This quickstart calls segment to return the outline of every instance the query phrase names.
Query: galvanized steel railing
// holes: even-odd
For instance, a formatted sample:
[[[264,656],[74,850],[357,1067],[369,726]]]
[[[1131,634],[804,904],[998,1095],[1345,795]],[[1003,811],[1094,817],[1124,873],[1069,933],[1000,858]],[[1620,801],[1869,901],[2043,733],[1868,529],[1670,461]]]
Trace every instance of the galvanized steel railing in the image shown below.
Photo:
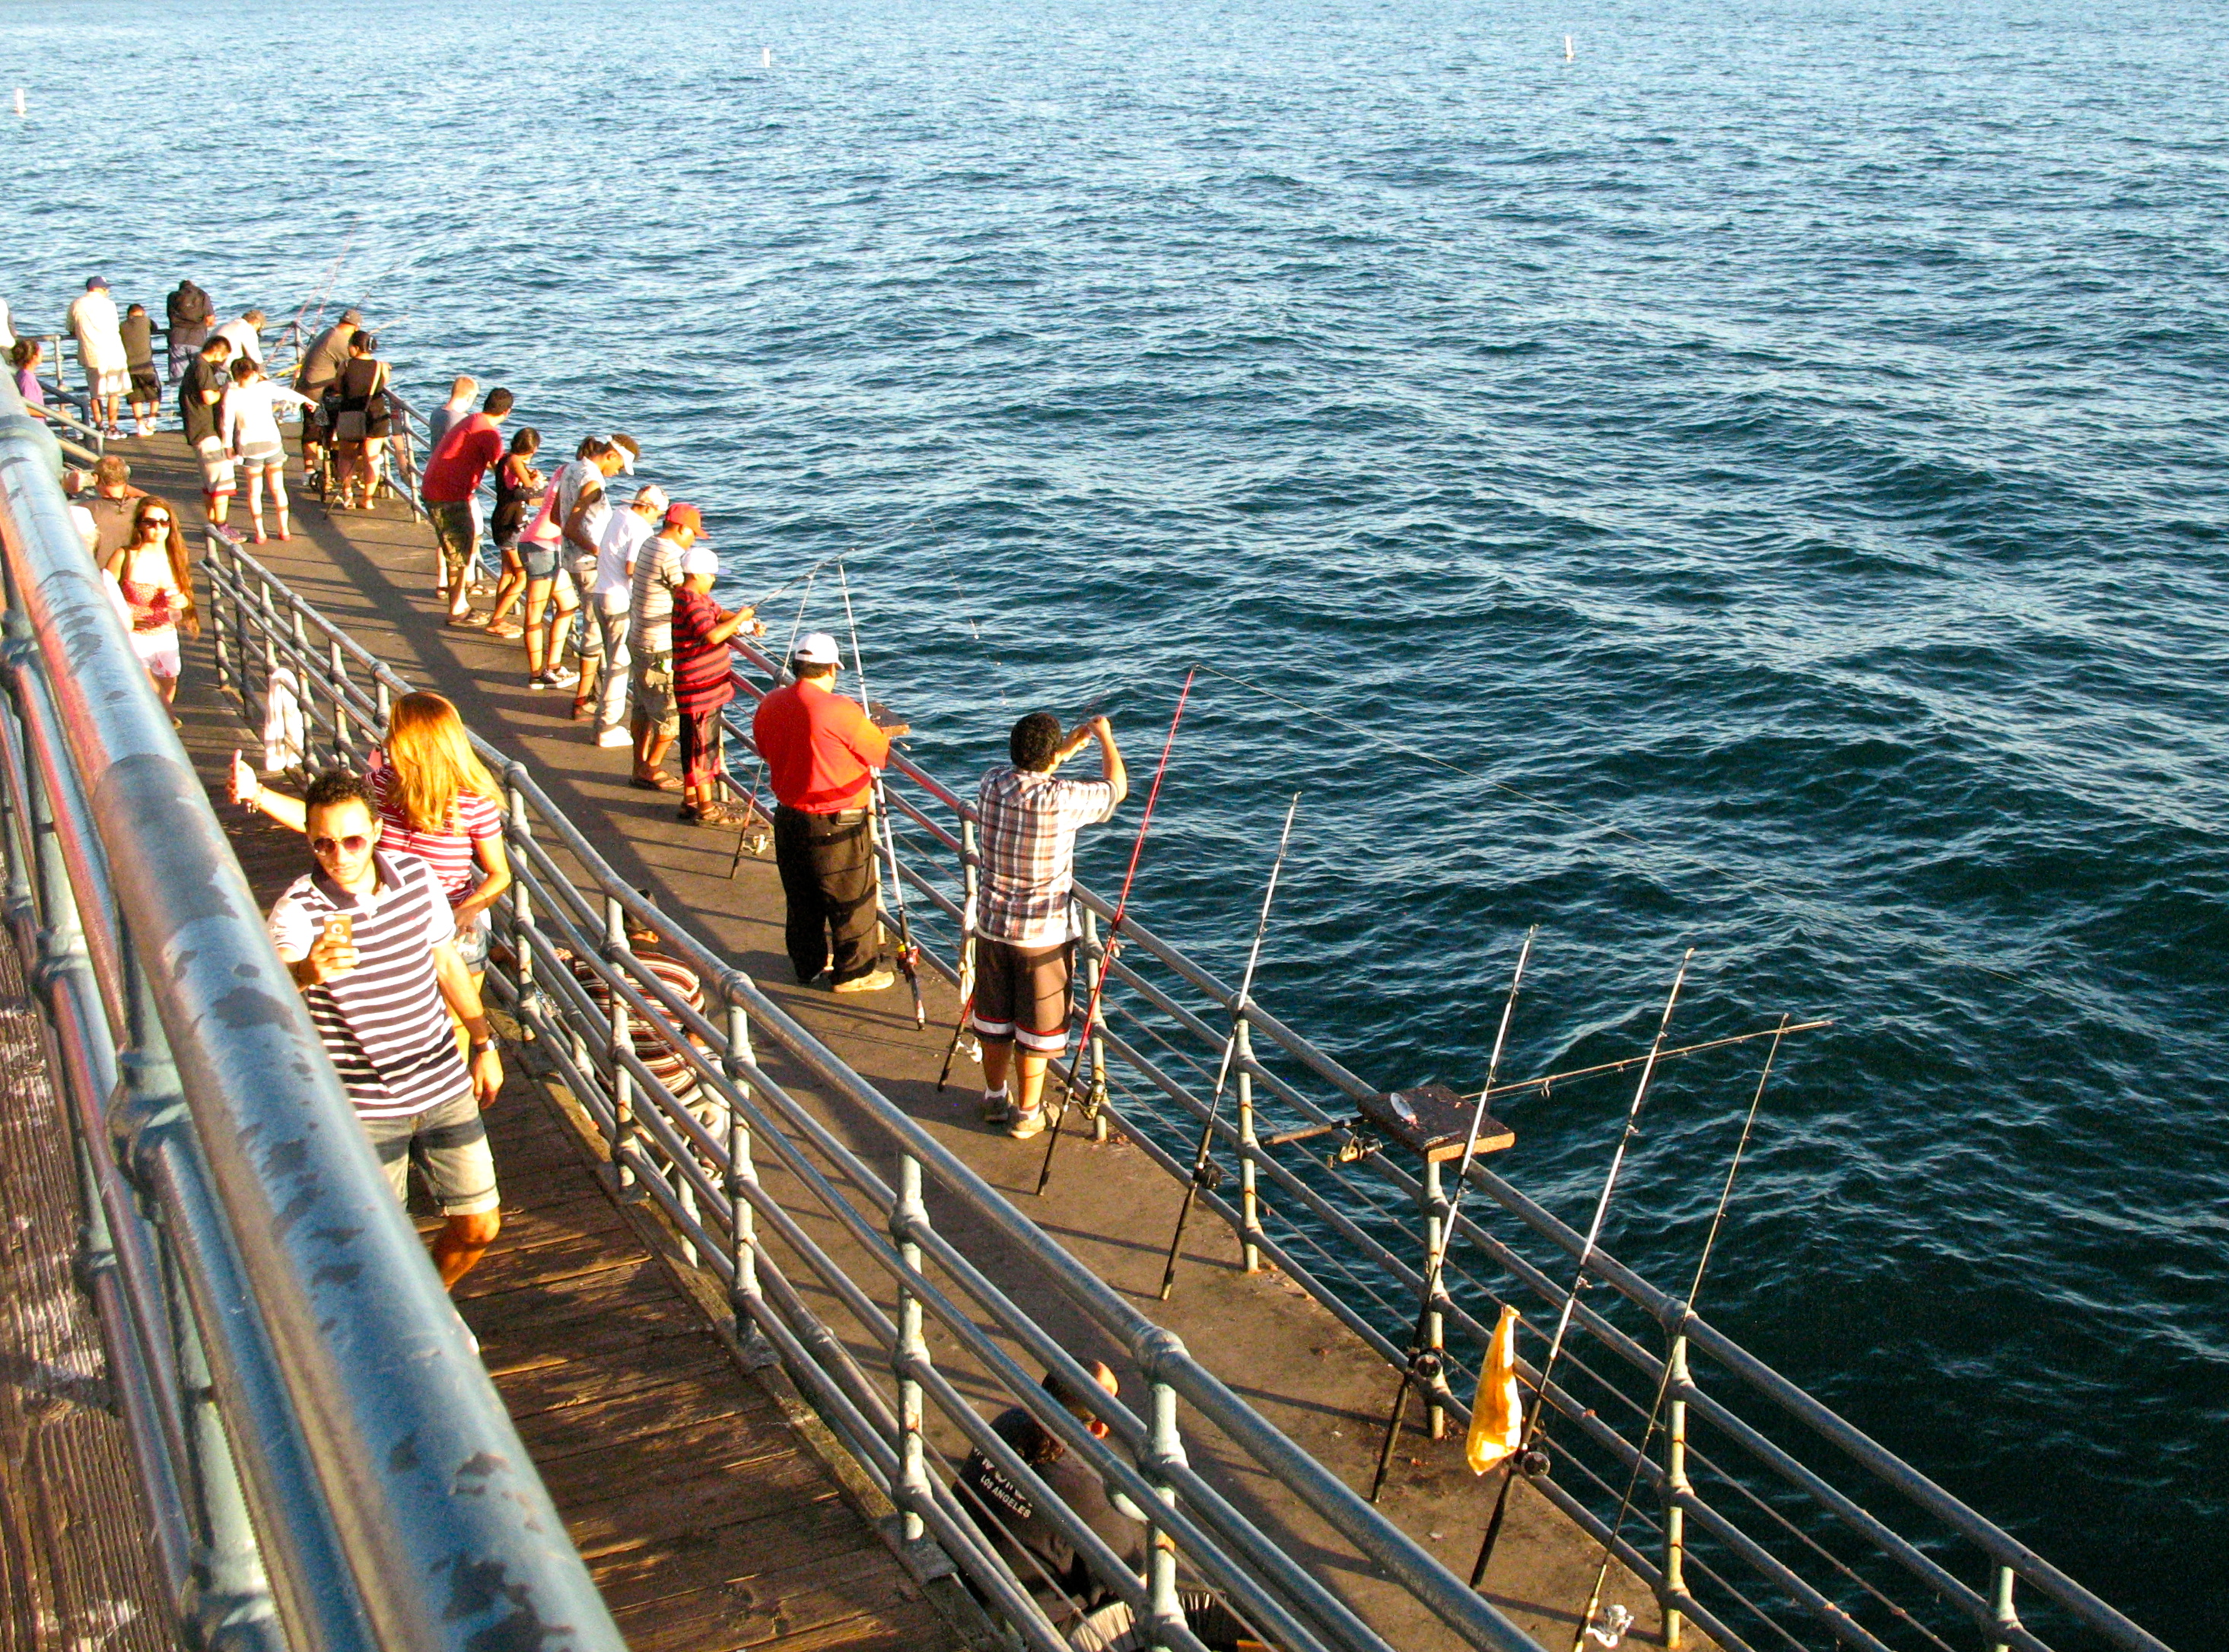
[[[95,1306],[146,1509],[152,1550],[189,1645],[267,1652],[452,1652],[496,1642],[616,1652],[621,1642],[344,1098],[191,768],[66,513],[49,448],[10,387],[0,393],[0,538],[7,604],[0,669],[0,825],[9,925],[43,1012],[49,1071],[71,1130],[84,1196],[80,1271]]]
[[[741,1333],[762,1338],[865,1472],[902,1512],[907,1538],[931,1537],[981,1598],[1038,1652],[1060,1652],[1062,1633],[1029,1595],[1045,1578],[1014,1576],[982,1534],[991,1511],[972,1508],[951,1490],[950,1465],[966,1450],[980,1450],[1044,1506],[1082,1551],[1096,1583],[1156,1625],[1161,1644],[1198,1649],[1179,1610],[1179,1587],[1204,1586],[1282,1652],[1391,1652],[1391,1642],[1192,1466],[1185,1447],[1192,1414],[1325,1521],[1367,1570],[1388,1578],[1468,1645],[1532,1652],[1533,1642],[1115,1293],[675,919],[630,887],[545,795],[524,766],[482,745],[506,791],[513,889],[499,905],[489,979],[605,1138],[614,1188],[657,1203],[725,1288]],[[212,536],[206,553],[220,680],[254,706],[277,670],[291,672],[301,701],[306,764],[357,763],[406,683],[235,547]],[[1091,1379],[1069,1351],[945,1233],[953,1214],[992,1237],[1003,1262],[1033,1277],[1128,1352],[1148,1380],[1146,1405],[1108,1403],[1103,1442],[1082,1428],[1037,1386],[1042,1369],[1089,1393]],[[1029,1412],[1150,1519],[1149,1566],[1140,1578],[1055,1498],[991,1427],[960,1385],[978,1385]],[[803,1083],[874,1132],[872,1156],[851,1149],[797,1087]],[[702,1007],[678,989],[659,959],[678,961],[699,983]],[[932,1359],[924,1328],[932,1320],[951,1338],[957,1361]]]
[[[1550,1398],[1558,1415],[1553,1473],[1532,1483],[1600,1542],[1628,1478],[1638,1470],[1644,1499],[1617,1538],[1617,1557],[1654,1591],[1674,1645],[1686,1617],[1725,1647],[1837,1644],[1868,1651],[1956,1645],[2037,1652],[2091,1644],[2165,1652],[2161,1642],[1629,1269],[1596,1251],[1590,1273],[1612,1294],[1582,1298]],[[1095,1134],[1119,1128],[1172,1177],[1172,1221],[1227,1037],[1237,1037],[1232,1093],[1214,1124],[1218,1152],[1237,1172],[1231,1195],[1203,1187],[1198,1203],[1228,1228],[1242,1266],[1270,1260],[1386,1360],[1391,1386],[1405,1361],[1429,1247],[1449,1208],[1440,1167],[1401,1162],[1392,1149],[1366,1152],[1351,1170],[1278,1137],[1282,1128],[1345,1124],[1375,1087],[1128,914],[1113,955],[1098,940],[1113,903],[1079,884],[1084,970],[1109,978],[1084,1075]],[[1433,1428],[1466,1425],[1477,1362],[1505,1301],[1552,1319],[1563,1306],[1583,1237],[1481,1162],[1470,1174],[1503,1220],[1459,1213],[1435,1322],[1459,1340],[1426,1393]],[[906,881],[932,908],[915,907],[916,934],[943,919],[941,973],[958,981],[959,925],[974,878],[972,804],[899,753],[887,783]],[[775,661],[738,641],[753,669],[735,680],[755,700],[777,681]],[[1637,1443],[1668,1360],[1670,1405],[1645,1458]],[[1885,1493],[1894,1499],[1891,1518],[1871,1506]],[[1522,1329],[1544,1342],[1545,1326],[1526,1318]],[[2040,1624],[2020,1622],[2015,1592]],[[1519,1361],[1534,1392],[1539,1372]]]

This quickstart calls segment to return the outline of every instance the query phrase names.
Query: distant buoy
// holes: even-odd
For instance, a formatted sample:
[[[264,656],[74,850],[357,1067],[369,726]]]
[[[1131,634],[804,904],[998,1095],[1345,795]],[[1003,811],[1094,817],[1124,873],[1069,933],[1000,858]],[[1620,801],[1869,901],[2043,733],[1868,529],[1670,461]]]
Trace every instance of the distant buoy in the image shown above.
[[[14,91],[15,113],[20,118],[26,116],[25,94],[23,89],[19,87]]]
[[[1564,38],[1564,54],[1566,62],[1575,61],[1575,53],[1573,37],[1568,35]]]
[[[761,57],[761,67],[771,67],[773,60],[773,54],[770,48],[762,48]]]

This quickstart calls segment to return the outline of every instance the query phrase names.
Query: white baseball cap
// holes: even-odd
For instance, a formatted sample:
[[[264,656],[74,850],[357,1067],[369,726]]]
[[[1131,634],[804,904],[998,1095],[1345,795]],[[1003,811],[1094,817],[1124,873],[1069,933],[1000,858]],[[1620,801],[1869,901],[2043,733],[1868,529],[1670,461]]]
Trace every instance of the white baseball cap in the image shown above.
[[[703,545],[696,545],[682,554],[680,560],[680,571],[684,577],[695,577],[702,575],[716,575],[719,570],[717,554]]]
[[[647,483],[639,490],[633,502],[634,507],[639,509],[646,508],[663,512],[670,502],[663,490],[654,483]]]
[[[817,631],[802,636],[793,651],[792,658],[797,662],[818,665],[841,665],[842,658],[836,639],[829,633]]]

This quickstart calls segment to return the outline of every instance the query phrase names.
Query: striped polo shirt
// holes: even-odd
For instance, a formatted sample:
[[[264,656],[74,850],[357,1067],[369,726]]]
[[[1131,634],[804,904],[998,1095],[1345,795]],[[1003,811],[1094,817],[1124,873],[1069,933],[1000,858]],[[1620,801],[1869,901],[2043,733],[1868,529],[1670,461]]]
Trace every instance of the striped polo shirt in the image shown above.
[[[431,868],[414,855],[374,851],[378,886],[369,896],[352,896],[319,870],[299,878],[273,905],[268,930],[282,958],[291,963],[305,957],[329,919],[338,912],[350,916],[359,964],[350,972],[303,990],[312,1020],[359,1117],[369,1120],[413,1117],[469,1092],[471,1081],[457,1046],[433,962],[432,947],[453,938],[455,919]]]

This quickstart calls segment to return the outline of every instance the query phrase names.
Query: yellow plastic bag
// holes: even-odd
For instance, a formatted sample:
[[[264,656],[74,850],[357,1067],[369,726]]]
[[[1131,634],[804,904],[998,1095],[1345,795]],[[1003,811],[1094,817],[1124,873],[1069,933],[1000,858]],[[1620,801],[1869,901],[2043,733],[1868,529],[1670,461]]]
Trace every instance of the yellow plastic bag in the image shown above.
[[[1518,1314],[1513,1307],[1504,1306],[1483,1363],[1466,1444],[1466,1457],[1474,1474],[1484,1474],[1512,1455],[1520,1445],[1523,1425],[1522,1405],[1516,1366],[1515,1337]]]

